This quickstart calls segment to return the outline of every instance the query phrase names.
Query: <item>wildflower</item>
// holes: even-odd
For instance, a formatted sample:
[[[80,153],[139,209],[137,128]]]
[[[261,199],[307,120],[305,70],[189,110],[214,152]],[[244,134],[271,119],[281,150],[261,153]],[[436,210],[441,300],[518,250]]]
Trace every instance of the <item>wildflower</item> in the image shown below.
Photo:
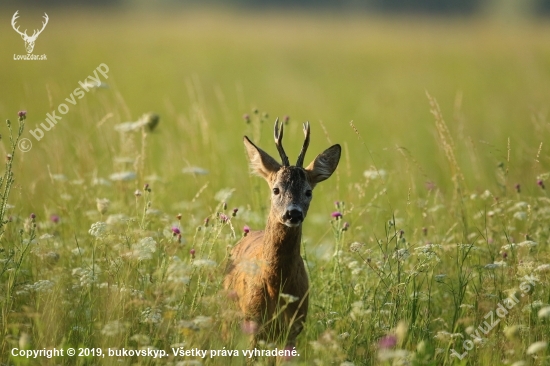
[[[485,265],[484,268],[487,269],[493,269],[505,267],[507,266],[506,262],[502,261],[498,261],[493,263]]]
[[[243,116],[243,118],[247,124],[248,123],[250,122],[250,118],[249,114],[245,113]]]
[[[503,252],[502,255],[503,259],[506,260],[508,256],[507,252]]]
[[[380,339],[378,343],[379,348],[386,349],[392,348],[396,346],[397,342],[397,340],[396,336],[392,335],[387,335]]]
[[[364,244],[359,242],[353,242],[350,246],[350,251],[353,252],[359,252],[364,246]]]
[[[337,211],[335,212],[334,212],[330,215],[334,218],[338,220],[338,219],[342,218],[343,215],[339,212]]]
[[[151,237],[147,237],[142,239],[137,243],[133,244],[131,248],[133,250],[127,254],[140,261],[150,259],[152,258],[154,252],[156,252],[156,241]]]
[[[193,247],[190,251],[190,254],[193,260],[195,258],[195,254],[196,252],[194,248]]]
[[[141,191],[137,189],[138,190],[135,190],[134,194],[137,198],[138,197],[142,196],[142,192]]]
[[[27,111],[23,110],[18,112],[18,116],[20,119],[21,120],[25,120],[26,118]]]
[[[149,184],[147,183],[145,183],[144,186],[144,191],[150,192]]]
[[[208,227],[209,222],[209,218],[207,218],[209,217],[205,218],[204,222],[204,226],[207,227]]]
[[[518,336],[520,332],[520,328],[516,325],[511,325],[513,326],[508,326],[504,329],[504,333],[507,338],[509,339],[513,339],[517,337]]]
[[[529,355],[534,354],[540,351],[545,349],[547,346],[547,342],[543,341],[539,341],[534,343],[529,346],[526,352],[528,356]]]
[[[295,302],[299,300],[299,297],[294,296],[290,294],[281,293],[280,295],[280,299],[281,298],[288,304]]]
[[[241,325],[242,332],[249,335],[256,334],[259,328],[258,323],[252,320],[244,320],[242,324]]]
[[[243,228],[244,236],[246,236],[250,231],[250,230],[249,226],[245,225]]]
[[[107,224],[104,222],[97,222],[93,224],[92,224],[90,229],[89,230],[89,234],[96,237],[96,238],[100,238],[104,236],[106,232],[107,228]]]
[[[545,306],[547,307],[541,308],[538,312],[538,317],[541,318],[550,318],[550,306]]]
[[[343,226],[342,227],[342,231],[347,231],[350,225],[348,222],[344,222]]]
[[[177,227],[172,227],[172,229],[171,229],[173,233],[174,236],[179,235],[181,233],[179,228]]]
[[[123,333],[125,329],[125,325],[117,320],[109,322],[102,328],[101,333],[105,336],[110,337],[118,335]]]
[[[225,214],[221,214],[220,213],[219,218],[222,223],[226,223],[229,219]]]
[[[110,205],[110,201],[108,199],[104,198],[102,199],[96,199],[96,205],[97,209],[100,213],[101,214],[105,214],[108,210]]]
[[[186,174],[205,175],[209,174],[209,171],[205,169],[200,167],[191,166],[182,169],[182,173]]]
[[[179,220],[181,220],[182,216],[182,214],[181,213],[177,213],[179,214],[175,217]]]
[[[111,174],[109,177],[110,180],[115,181],[129,181],[134,180],[137,176],[135,172],[127,171],[123,172],[120,172]]]
[[[519,183],[518,183],[514,186],[515,188],[517,193],[520,193],[521,189],[521,187]]]
[[[539,266],[533,271],[538,272],[549,272],[550,270],[550,264],[543,264]]]
[[[50,221],[51,221],[56,224],[59,223],[60,217],[58,215],[52,214],[50,217]]]
[[[543,189],[545,189],[544,181],[541,179],[540,178],[537,182],[538,185]]]
[[[30,217],[33,221],[36,217],[37,216],[33,213],[32,214],[31,212]]]
[[[234,208],[232,214],[233,217],[235,217],[238,211],[238,208]]]

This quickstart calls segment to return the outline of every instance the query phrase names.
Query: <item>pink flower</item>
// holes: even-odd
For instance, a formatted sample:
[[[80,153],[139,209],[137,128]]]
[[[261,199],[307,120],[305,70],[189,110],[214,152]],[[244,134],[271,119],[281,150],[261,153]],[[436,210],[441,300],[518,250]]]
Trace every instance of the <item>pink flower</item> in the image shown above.
[[[396,346],[397,342],[397,340],[396,336],[392,335],[387,335],[385,336],[379,340],[378,344],[379,348],[386,349],[392,348]]]
[[[177,235],[179,235],[181,233],[179,228],[177,227],[172,227],[171,231],[172,230],[174,236]]]
[[[330,215],[334,218],[338,219],[342,218],[343,214],[337,211],[335,212],[334,212]]]

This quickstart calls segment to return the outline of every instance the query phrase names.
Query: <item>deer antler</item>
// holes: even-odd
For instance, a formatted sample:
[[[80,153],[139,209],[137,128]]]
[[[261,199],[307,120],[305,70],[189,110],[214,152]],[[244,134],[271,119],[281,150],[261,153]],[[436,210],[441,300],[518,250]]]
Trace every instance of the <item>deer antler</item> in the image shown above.
[[[290,166],[289,160],[284,150],[282,145],[283,131],[283,123],[280,124],[280,131],[279,128],[279,119],[277,118],[275,122],[274,131],[274,133],[275,143],[279,153],[282,160],[282,165],[285,166]]]
[[[45,18],[45,22],[42,22],[43,26],[41,27],[43,28],[38,31],[39,30],[34,30],[33,35],[32,34],[31,38],[36,38],[44,29],[48,23],[49,19],[48,14],[47,16],[46,12],[43,18]]]
[[[305,138],[301,151],[297,160],[296,166],[299,167],[303,167],[303,164],[306,152],[309,145],[310,139],[310,126],[309,121],[308,121],[303,124],[303,129],[305,137]]]
[[[18,25],[16,29],[16,20],[19,16],[18,15],[18,11],[16,11],[12,18],[12,19],[11,23],[13,28],[16,32],[22,36],[27,37],[26,30],[23,32],[19,31],[19,27]]]

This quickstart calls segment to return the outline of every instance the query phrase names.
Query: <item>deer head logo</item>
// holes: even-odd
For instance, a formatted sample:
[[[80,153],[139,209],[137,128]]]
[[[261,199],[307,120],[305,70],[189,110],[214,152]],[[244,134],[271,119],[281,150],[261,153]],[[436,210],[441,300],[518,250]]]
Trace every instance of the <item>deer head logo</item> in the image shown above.
[[[26,30],[23,32],[19,31],[19,26],[16,27],[16,20],[19,16],[18,15],[18,11],[16,11],[12,18],[11,24],[13,28],[17,33],[21,35],[25,43],[25,47],[28,54],[32,53],[37,38],[47,25],[49,19],[47,14],[45,13],[44,17],[45,21],[42,24],[42,28],[39,30],[34,30],[33,34],[30,36],[27,35]]]

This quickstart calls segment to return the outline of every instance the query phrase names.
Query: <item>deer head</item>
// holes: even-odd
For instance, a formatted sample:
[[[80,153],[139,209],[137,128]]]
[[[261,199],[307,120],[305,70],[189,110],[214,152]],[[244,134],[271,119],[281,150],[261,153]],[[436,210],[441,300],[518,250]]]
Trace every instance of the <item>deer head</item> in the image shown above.
[[[270,216],[274,218],[287,227],[299,227],[306,216],[312,197],[312,192],[316,184],[330,177],[337,167],[340,158],[341,148],[338,144],[332,146],[317,156],[305,169],[303,163],[310,139],[310,130],[309,121],[303,124],[305,139],[295,166],[291,166],[282,145],[283,131],[284,127],[276,119],[274,130],[275,143],[282,161],[282,165],[264,151],[256,146],[245,135],[244,142],[248,155],[252,171],[261,176],[267,181],[271,190],[271,207]]]
[[[16,27],[16,20],[18,17],[18,10],[13,16],[11,23],[13,28],[17,33],[21,35],[25,43],[25,47],[28,53],[32,53],[37,38],[47,25],[49,19],[46,12],[44,16],[45,21],[42,24],[42,28],[39,30],[34,30],[33,34],[30,36],[27,35],[26,30],[23,32],[19,31],[19,26]]]

